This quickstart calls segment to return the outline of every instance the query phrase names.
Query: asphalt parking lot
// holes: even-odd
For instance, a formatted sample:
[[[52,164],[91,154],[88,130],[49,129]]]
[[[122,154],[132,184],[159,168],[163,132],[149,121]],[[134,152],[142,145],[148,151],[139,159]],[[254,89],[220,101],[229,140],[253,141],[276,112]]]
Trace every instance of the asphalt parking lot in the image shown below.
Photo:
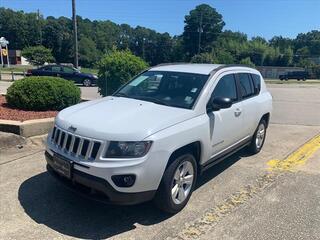
[[[188,205],[183,211],[174,216],[167,215],[160,212],[149,203],[128,207],[104,205],[76,195],[63,187],[46,173],[42,147],[31,145],[19,150],[15,149],[0,149],[0,239],[103,239],[107,238],[118,239],[320,239],[320,137],[316,137],[320,134],[320,84],[270,84],[268,86],[274,98],[274,111],[263,151],[259,155],[249,156],[243,150],[208,171],[201,177],[196,190],[192,196]],[[81,91],[88,98],[96,98],[95,88],[86,88]]]

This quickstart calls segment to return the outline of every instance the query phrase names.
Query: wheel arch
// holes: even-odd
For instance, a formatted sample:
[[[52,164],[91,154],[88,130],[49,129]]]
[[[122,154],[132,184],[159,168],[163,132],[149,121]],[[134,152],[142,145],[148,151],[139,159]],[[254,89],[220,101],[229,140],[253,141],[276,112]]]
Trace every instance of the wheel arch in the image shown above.
[[[270,126],[269,125],[270,117],[270,113],[266,113],[261,117],[260,121],[263,120],[267,121],[266,122],[266,127]]]
[[[178,157],[184,154],[190,153],[191,154],[195,157],[197,164],[197,169],[199,170],[201,155],[201,145],[200,141],[196,141],[191,143],[190,143],[179,148],[174,151],[170,156],[165,169],[167,169],[170,164]]]

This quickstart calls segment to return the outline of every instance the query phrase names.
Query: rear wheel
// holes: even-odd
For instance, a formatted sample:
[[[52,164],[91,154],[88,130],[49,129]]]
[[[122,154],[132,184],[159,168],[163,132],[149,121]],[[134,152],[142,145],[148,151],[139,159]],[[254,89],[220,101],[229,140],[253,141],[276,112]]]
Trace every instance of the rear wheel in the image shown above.
[[[90,87],[92,84],[91,80],[89,79],[84,79],[83,81],[83,85],[86,87]]]
[[[155,197],[154,202],[158,208],[166,212],[171,213],[176,213],[183,209],[189,200],[193,191],[196,182],[197,174],[197,166],[196,161],[193,155],[189,154],[185,154],[175,159],[170,165],[169,165],[164,174],[158,190]]]
[[[256,130],[249,146],[249,149],[250,153],[255,154],[260,152],[264,144],[266,135],[267,125],[265,120],[263,118],[259,123],[259,124]]]

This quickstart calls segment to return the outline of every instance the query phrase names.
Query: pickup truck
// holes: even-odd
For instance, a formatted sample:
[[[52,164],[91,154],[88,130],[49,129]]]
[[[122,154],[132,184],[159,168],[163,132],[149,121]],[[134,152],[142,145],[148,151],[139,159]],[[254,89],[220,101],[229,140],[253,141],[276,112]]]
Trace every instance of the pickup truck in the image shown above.
[[[294,71],[290,72],[287,72],[283,74],[280,74],[279,77],[280,80],[286,80],[286,81],[290,79],[297,79],[298,81],[302,80],[305,81],[308,77],[309,79],[309,75],[308,72],[304,71]]]

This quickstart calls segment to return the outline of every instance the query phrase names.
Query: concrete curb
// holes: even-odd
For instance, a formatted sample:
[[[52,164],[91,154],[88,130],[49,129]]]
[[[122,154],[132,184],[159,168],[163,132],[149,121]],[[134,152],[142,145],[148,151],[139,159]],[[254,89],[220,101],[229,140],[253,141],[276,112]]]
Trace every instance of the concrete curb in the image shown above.
[[[42,119],[30,120],[22,122],[17,121],[5,120],[0,120],[0,131],[17,134],[18,135],[25,137],[29,137],[47,134],[52,127],[54,122],[54,118],[45,118],[47,119]]]

